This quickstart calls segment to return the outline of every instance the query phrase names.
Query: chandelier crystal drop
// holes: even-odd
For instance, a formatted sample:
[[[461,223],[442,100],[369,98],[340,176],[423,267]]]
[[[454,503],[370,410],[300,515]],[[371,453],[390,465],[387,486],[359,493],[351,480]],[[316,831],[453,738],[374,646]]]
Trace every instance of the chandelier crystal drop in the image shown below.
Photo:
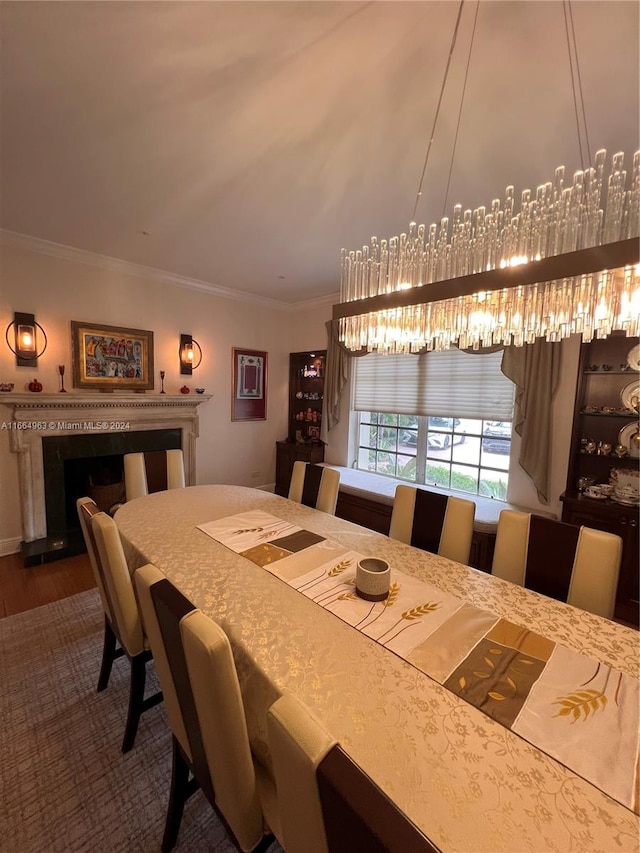
[[[342,251],[340,296],[342,304],[416,288],[425,288],[420,303],[386,309],[366,310],[355,316],[339,317],[341,338],[347,348],[397,352],[447,349],[453,342],[464,348],[499,344],[519,346],[540,337],[553,342],[580,332],[585,342],[620,329],[630,335],[640,334],[640,269],[639,265],[549,281],[438,299],[429,296],[429,284],[505,268],[640,236],[640,152],[635,153],[629,182],[623,153],[614,154],[609,175],[605,178],[606,150],[597,151],[593,167],[575,173],[571,184],[565,187],[565,167],[556,168],[554,181],[540,185],[533,196],[529,189],[522,192],[517,213],[514,186],[507,187],[504,201],[494,200],[489,209],[464,210],[456,204],[451,221],[446,217],[429,227],[411,222],[407,233],[380,242],[373,236],[370,245],[356,251]]]

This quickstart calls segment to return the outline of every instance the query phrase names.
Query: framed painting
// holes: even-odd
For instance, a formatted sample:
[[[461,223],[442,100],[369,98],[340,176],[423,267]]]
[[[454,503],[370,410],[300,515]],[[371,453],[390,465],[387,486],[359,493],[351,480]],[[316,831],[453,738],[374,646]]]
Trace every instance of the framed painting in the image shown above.
[[[77,388],[97,389],[105,391],[139,391],[152,390],[154,386],[153,353],[153,332],[142,330],[75,321],[71,321],[73,367],[73,386]]]
[[[266,420],[267,353],[263,351],[233,348],[232,353],[232,404],[231,417],[232,421],[247,420]]]

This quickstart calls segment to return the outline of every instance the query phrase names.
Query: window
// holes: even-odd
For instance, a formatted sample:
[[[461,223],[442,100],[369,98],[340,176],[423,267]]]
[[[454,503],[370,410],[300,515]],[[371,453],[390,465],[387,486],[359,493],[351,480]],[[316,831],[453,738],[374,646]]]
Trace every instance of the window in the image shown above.
[[[364,413],[360,414],[357,467],[362,470],[372,471],[416,483],[436,485],[444,488],[507,500],[509,459],[511,440],[511,422],[437,417],[422,417],[384,413]]]
[[[444,488],[506,500],[511,439],[511,422],[514,387],[500,372],[501,352],[479,355],[450,350],[443,353],[430,353],[424,356],[367,356],[356,361],[354,408],[359,411],[357,467],[416,483],[436,485]]]

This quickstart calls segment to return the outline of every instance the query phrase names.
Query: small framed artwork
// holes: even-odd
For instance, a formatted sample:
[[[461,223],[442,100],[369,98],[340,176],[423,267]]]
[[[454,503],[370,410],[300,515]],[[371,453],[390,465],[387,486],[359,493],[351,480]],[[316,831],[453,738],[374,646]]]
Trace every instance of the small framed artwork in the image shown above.
[[[232,353],[232,404],[231,417],[232,421],[245,420],[266,420],[267,354],[263,351],[233,348]]]
[[[153,332],[122,327],[118,327],[75,321],[71,321],[73,368],[73,385],[77,388],[88,388],[106,391],[137,391],[152,390],[154,386],[153,353]]]

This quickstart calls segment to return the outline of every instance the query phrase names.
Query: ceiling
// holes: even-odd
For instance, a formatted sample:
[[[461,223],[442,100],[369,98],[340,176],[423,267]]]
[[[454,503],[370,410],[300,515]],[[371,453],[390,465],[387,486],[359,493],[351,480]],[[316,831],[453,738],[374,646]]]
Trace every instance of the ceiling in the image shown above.
[[[162,270],[224,288],[293,303],[332,294],[339,289],[339,249],[359,247],[373,235],[388,237],[406,230],[413,208],[457,11],[458,2],[152,2],[0,2],[3,41],[0,65],[1,102],[0,225],[4,229]],[[580,167],[562,2],[481,2],[446,213],[457,203],[473,208],[503,194],[508,183],[521,190],[551,179],[557,165],[565,164],[570,173]],[[639,147],[639,3],[574,0],[572,5],[591,148],[632,153]],[[416,219],[427,224],[441,217],[475,6],[467,2]]]

